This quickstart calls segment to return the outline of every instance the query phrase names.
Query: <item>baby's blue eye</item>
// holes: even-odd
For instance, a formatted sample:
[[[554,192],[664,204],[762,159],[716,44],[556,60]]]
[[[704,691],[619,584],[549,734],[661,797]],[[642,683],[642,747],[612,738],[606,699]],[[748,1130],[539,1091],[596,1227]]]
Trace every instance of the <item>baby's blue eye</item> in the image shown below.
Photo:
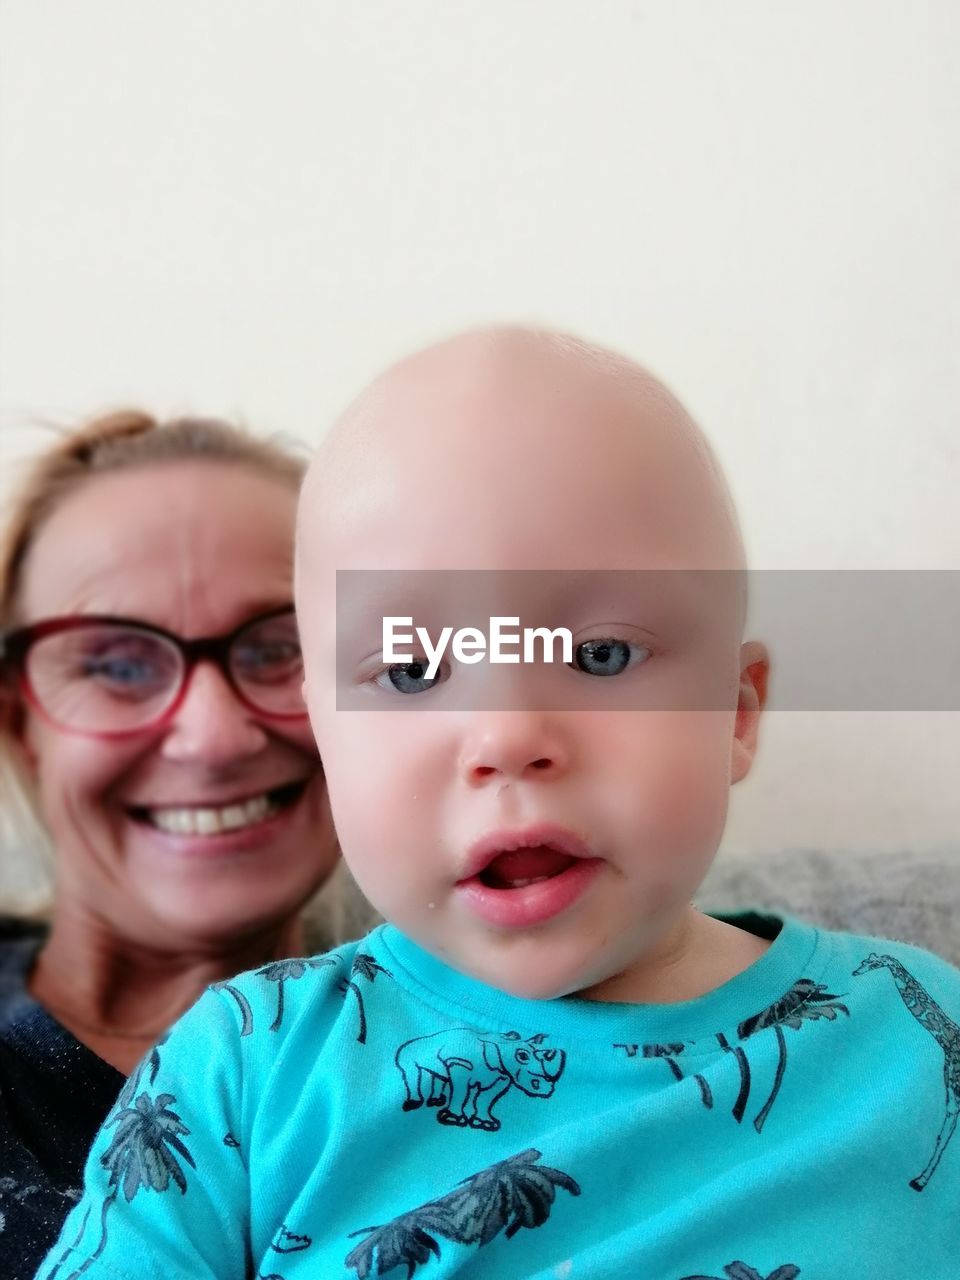
[[[444,677],[442,671],[432,678],[426,676],[427,662],[414,662],[406,664],[396,664],[387,668],[377,676],[375,681],[381,688],[386,688],[385,679],[398,692],[404,694],[415,694],[427,691],[441,682]]]
[[[644,647],[632,645],[625,641],[612,638],[603,638],[584,642],[577,646],[574,657],[574,665],[580,670],[589,675],[604,677],[620,675],[631,663],[641,662],[650,656],[650,651]]]

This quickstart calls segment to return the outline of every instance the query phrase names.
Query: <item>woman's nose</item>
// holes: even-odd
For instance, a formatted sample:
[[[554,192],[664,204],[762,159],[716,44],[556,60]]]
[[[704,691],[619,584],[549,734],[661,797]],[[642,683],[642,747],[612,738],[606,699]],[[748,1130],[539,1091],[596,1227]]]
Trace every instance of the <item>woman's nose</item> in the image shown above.
[[[511,710],[479,715],[464,742],[460,756],[461,774],[470,785],[479,786],[494,780],[553,780],[563,775],[569,766],[569,747],[555,718],[539,712]]]
[[[241,703],[223,674],[213,663],[202,661],[193,670],[185,694],[168,727],[161,750],[166,758],[179,761],[195,761],[210,766],[221,766],[258,753],[267,743],[267,734],[256,714]]]

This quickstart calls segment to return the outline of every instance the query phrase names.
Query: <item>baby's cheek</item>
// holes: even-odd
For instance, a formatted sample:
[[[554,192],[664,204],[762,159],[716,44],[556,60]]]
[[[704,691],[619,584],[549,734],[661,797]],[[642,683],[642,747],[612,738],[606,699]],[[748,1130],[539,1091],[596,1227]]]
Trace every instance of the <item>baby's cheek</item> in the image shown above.
[[[619,772],[621,802],[633,807],[635,820],[663,843],[681,850],[723,827],[729,787],[729,747],[727,741],[728,714],[716,712],[652,712],[639,714],[620,736],[618,747],[622,767]]]
[[[662,772],[661,779],[665,821],[672,836],[671,843],[678,854],[687,853],[696,860],[704,850],[712,857],[721,838],[729,799],[729,773],[723,754],[710,744],[702,742],[675,756],[673,768]]]
[[[403,728],[405,716],[346,711],[340,717],[352,720],[331,745],[322,751],[334,818],[348,862],[353,858],[375,861],[386,850],[396,850],[409,839],[417,818],[416,797],[421,785],[429,781],[429,771],[423,770]]]

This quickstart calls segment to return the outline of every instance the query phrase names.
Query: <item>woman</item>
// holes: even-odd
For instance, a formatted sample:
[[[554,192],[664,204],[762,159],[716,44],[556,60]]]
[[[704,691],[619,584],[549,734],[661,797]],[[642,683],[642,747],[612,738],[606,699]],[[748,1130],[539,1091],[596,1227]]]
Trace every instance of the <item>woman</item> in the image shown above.
[[[32,1276],[76,1195],[88,1146],[134,1064],[209,984],[301,950],[300,909],[335,866],[336,844],[322,773],[301,700],[300,656],[292,610],[291,552],[300,461],[219,421],[187,420],[163,423],[131,412],[98,420],[43,457],[17,499],[0,576],[0,624],[4,641],[1,743],[5,778],[26,783],[55,850],[56,888],[49,928],[41,931],[7,917],[0,931],[0,1275]]]

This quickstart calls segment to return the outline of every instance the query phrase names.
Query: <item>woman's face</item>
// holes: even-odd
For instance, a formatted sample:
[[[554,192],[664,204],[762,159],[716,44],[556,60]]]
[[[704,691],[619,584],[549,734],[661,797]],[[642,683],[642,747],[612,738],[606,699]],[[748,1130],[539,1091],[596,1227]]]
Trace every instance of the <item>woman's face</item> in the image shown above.
[[[336,842],[320,763],[307,720],[272,721],[241,705],[218,668],[206,662],[197,666],[180,707],[165,726],[115,741],[79,736],[54,727],[28,710],[21,740],[58,856],[58,910],[93,916],[118,935],[165,950],[216,949],[267,928],[294,913],[329,873],[336,859]],[[242,465],[203,461],[154,464],[93,478],[60,504],[37,535],[25,561],[21,598],[23,622],[74,614],[110,614],[158,625],[186,639],[230,633],[244,622],[292,601],[292,549],[296,496],[291,486]],[[220,825],[208,813],[228,808],[230,829],[202,835],[196,828]],[[243,826],[233,826],[243,805]]]

